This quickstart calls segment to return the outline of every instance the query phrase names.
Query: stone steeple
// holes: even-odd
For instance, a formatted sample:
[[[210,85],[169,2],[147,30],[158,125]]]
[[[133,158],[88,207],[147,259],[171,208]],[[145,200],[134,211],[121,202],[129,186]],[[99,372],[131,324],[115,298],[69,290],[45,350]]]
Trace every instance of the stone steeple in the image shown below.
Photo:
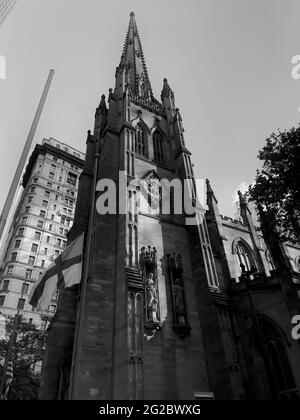
[[[126,68],[128,76],[127,82],[131,89],[132,96],[138,96],[146,100],[155,101],[153,95],[152,90],[144,57],[142,46],[135,19],[135,14],[131,11],[129,25],[125,40],[123,51],[119,68]]]

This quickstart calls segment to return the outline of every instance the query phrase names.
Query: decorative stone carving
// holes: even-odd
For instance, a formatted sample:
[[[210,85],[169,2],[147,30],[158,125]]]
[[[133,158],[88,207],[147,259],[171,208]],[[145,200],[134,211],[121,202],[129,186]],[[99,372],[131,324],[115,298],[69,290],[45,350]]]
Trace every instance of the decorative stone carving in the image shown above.
[[[186,306],[184,285],[183,274],[183,268],[182,259],[180,254],[173,253],[173,255],[169,254],[167,255],[168,263],[168,269],[171,286],[171,290],[173,306],[173,329],[181,338],[185,338],[190,332],[191,328],[188,322]]]
[[[157,267],[157,252],[155,247],[151,248],[149,245],[148,248],[143,247],[140,251],[140,255],[139,260],[142,273],[142,277],[144,282],[144,317],[145,315],[144,324],[144,328],[146,336],[153,336],[158,329],[160,329],[160,319],[159,296],[158,284]]]
[[[145,75],[143,71],[138,79],[139,92],[139,96],[140,96],[145,99],[150,99],[150,86],[148,78]]]
[[[157,288],[156,287],[153,278],[153,273],[149,273],[146,280],[146,296],[147,312],[147,316],[148,320],[154,322],[158,322],[157,316],[158,306]]]
[[[150,171],[152,172],[146,174],[146,176],[142,179],[140,183],[141,187],[141,191],[143,195],[147,201],[150,207],[155,212],[158,208],[159,210],[160,200],[160,188],[159,179],[157,175],[154,171]]]

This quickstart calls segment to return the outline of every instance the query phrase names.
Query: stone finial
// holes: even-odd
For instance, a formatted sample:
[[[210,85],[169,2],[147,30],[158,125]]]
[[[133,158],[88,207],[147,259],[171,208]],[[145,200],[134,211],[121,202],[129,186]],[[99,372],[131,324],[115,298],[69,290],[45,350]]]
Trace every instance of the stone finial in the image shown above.
[[[171,89],[168,83],[168,82],[167,78],[164,78],[163,83],[163,89],[161,93],[161,99],[163,103],[164,98],[168,98],[171,92]]]

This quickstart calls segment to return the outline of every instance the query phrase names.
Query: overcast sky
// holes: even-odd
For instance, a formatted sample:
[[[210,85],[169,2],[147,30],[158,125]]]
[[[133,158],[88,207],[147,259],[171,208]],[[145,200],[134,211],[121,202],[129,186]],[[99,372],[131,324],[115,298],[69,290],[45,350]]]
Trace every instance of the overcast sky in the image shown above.
[[[0,54],[5,56],[7,64],[7,80],[0,80],[0,208],[2,206],[31,124],[49,69],[54,68],[56,72],[35,140],[39,142],[45,137],[53,137],[85,152],[86,131],[93,127],[94,113],[102,93],[107,94],[109,88],[114,86],[114,73],[120,59],[131,10],[135,12],[151,83],[155,95],[159,100],[163,78],[167,77],[175,93],[176,103],[182,113],[186,143],[193,154],[196,176],[200,178],[209,178],[217,196],[222,213],[231,216],[233,212],[231,202],[233,193],[242,182],[252,182],[258,165],[257,154],[267,137],[272,131],[298,125],[300,101],[300,82],[291,78],[291,57],[300,53],[300,0],[294,0],[83,0],[19,0],[0,29]]]

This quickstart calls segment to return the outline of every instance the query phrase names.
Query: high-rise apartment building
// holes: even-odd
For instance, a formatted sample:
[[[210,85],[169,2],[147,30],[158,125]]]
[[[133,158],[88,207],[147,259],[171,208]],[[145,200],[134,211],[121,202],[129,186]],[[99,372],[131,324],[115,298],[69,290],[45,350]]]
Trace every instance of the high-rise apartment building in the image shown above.
[[[15,5],[17,1],[18,0],[0,0],[0,25],[3,23],[9,13]]]
[[[77,196],[78,180],[84,164],[85,155],[73,148],[52,138],[37,144],[30,158],[22,182],[24,189],[13,219],[8,236],[0,277],[0,312],[5,316],[14,316],[19,308],[24,318],[40,327],[45,327],[45,323],[52,317],[56,309],[56,299],[55,295],[48,311],[42,312],[35,312],[27,300],[34,284],[44,272],[47,267],[62,251],[66,245],[68,232],[72,225]]]

